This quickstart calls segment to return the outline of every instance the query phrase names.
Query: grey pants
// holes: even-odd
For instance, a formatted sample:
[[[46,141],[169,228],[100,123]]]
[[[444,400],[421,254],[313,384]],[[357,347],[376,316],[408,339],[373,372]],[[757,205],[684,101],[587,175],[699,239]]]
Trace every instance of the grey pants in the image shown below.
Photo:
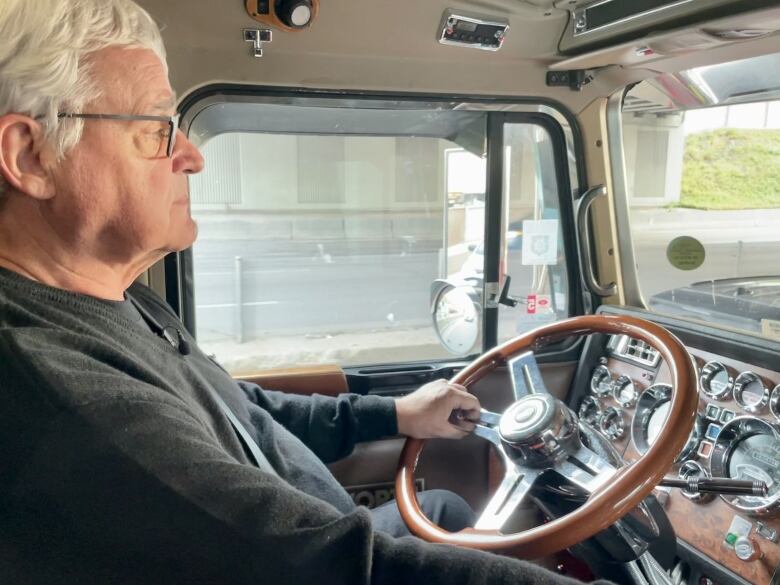
[[[431,490],[418,493],[418,500],[422,510],[429,519],[443,528],[451,532],[456,532],[466,527],[472,526],[476,520],[475,513],[467,502],[455,493],[445,490]],[[395,537],[410,536],[409,531],[400,515],[395,501],[393,500],[371,510],[375,530],[383,532]]]

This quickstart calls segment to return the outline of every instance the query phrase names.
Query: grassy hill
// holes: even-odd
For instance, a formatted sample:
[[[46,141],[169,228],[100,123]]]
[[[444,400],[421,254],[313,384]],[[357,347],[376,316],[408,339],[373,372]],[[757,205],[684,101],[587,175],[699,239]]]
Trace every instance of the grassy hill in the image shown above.
[[[681,199],[678,206],[701,209],[755,209],[780,207],[780,130],[750,130],[720,129],[687,136],[683,173]]]

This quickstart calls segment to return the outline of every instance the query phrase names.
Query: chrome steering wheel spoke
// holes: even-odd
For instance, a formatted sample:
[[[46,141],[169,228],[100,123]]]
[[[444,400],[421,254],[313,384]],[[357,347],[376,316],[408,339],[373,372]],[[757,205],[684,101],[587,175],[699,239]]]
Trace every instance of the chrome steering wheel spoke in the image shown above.
[[[601,488],[612,479],[618,470],[603,457],[582,444],[579,449],[563,458],[551,468],[556,472],[590,494]]]
[[[482,438],[492,443],[500,449],[502,449],[501,441],[498,429],[498,425],[500,421],[501,415],[481,408],[479,419],[473,423],[475,423],[473,434]]]
[[[497,490],[493,495],[473,528],[484,530],[500,530],[507,522],[517,508],[523,503],[538,477],[537,470],[523,469],[514,465],[511,461],[507,461],[507,471]]]
[[[518,400],[526,396],[533,394],[549,394],[542,377],[538,364],[532,351],[527,351],[509,360],[508,367],[512,383],[515,399]]]

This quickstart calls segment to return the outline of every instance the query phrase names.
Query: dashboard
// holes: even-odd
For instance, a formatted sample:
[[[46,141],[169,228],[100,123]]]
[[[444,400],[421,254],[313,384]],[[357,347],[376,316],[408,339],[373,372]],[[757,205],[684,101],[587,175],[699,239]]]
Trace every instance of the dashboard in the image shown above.
[[[689,333],[683,340],[697,368],[699,399],[698,415],[688,441],[666,476],[685,480],[714,477],[766,482],[767,495],[700,494],[679,489],[658,487],[655,494],[673,525],[677,538],[748,583],[767,584],[780,577],[780,418],[780,373],[745,359],[744,346],[738,360],[729,351],[732,342]],[[595,351],[591,348],[590,367],[581,376],[583,383],[573,405],[581,418],[608,438],[627,464],[636,461],[652,444],[665,421],[671,394],[669,370],[651,346],[623,335],[608,336]],[[729,581],[712,577],[699,583],[725,583]]]

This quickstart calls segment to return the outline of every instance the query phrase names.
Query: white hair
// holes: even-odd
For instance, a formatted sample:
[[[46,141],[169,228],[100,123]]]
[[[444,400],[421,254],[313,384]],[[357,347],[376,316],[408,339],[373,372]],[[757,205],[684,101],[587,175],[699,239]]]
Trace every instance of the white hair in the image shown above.
[[[70,119],[60,124],[57,115],[60,111],[80,112],[84,105],[98,97],[101,93],[91,76],[87,57],[92,53],[111,46],[138,47],[153,50],[165,65],[165,51],[159,29],[149,14],[132,0],[0,0],[0,115],[16,112],[39,120],[45,129],[45,137],[52,143],[59,158],[80,141],[84,120]],[[0,176],[0,194],[5,190]]]

